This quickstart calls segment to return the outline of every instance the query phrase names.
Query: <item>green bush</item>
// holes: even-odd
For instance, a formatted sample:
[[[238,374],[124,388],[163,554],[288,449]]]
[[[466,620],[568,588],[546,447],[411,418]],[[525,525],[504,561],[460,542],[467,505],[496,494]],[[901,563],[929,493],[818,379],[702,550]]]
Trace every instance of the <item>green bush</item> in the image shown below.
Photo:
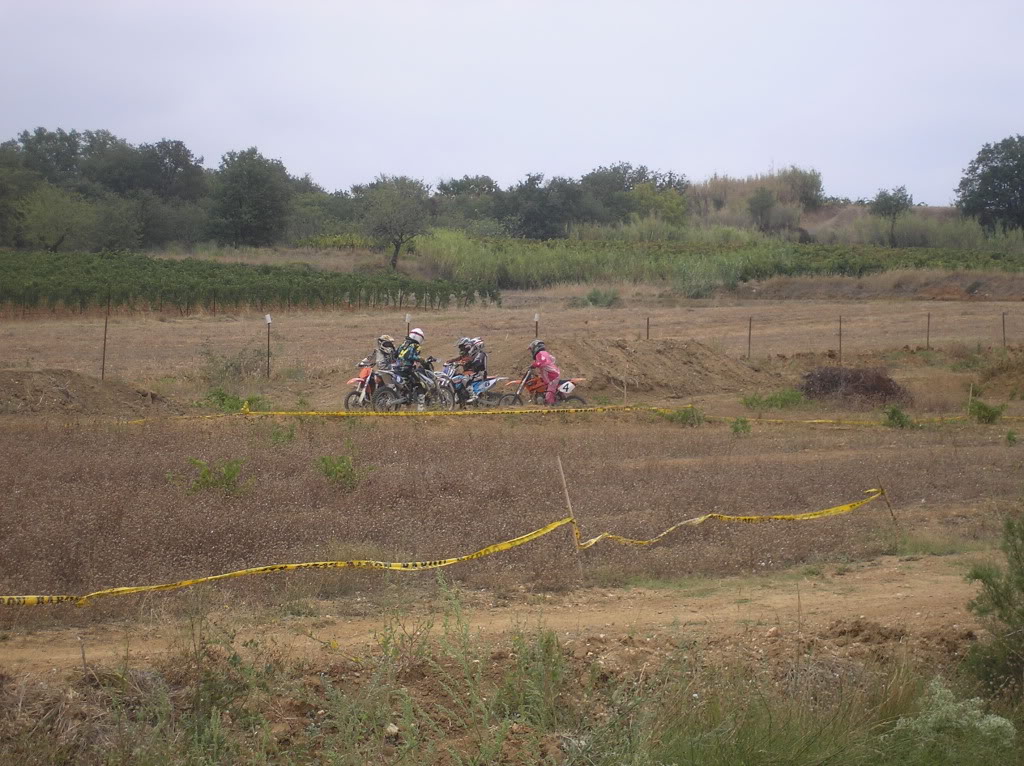
[[[596,307],[611,308],[622,304],[618,290],[614,289],[603,290],[598,288],[593,288],[587,295],[582,298],[575,298],[570,303],[570,307],[579,308],[590,306]]]
[[[1006,436],[1006,441],[1009,446],[1015,446],[1018,442],[1018,436],[1016,432],[1012,430],[1008,430]]]
[[[1006,405],[989,405],[983,402],[979,399],[972,399],[969,410],[969,414],[980,424],[995,424],[1001,417],[1006,408]]]
[[[896,405],[891,405],[883,410],[884,417],[883,424],[888,427],[902,429],[910,429],[915,427],[916,425],[910,416],[905,413],[901,408]]]
[[[980,583],[981,591],[969,604],[969,608],[985,622],[990,635],[989,639],[975,644],[968,656],[968,666],[992,691],[1007,690],[1019,694],[1024,676],[1024,517],[1018,514],[1008,517],[1004,524],[1001,548],[1005,557],[1005,568],[992,563],[977,564],[969,572],[967,580]]]
[[[795,389],[783,389],[764,396],[757,394],[743,397],[742,402],[745,407],[752,410],[785,409],[798,406],[806,402],[804,395]]]

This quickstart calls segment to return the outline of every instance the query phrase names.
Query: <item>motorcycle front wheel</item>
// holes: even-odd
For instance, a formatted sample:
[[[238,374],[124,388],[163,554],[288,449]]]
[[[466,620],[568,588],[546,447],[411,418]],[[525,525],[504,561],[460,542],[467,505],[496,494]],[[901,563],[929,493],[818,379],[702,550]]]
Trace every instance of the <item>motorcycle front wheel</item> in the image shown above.
[[[350,410],[361,409],[362,406],[359,401],[360,397],[360,391],[352,391],[345,397],[344,404],[344,410]]]
[[[400,406],[400,396],[393,389],[382,387],[375,392],[371,400],[371,405],[373,410],[379,412],[388,412],[397,411]]]

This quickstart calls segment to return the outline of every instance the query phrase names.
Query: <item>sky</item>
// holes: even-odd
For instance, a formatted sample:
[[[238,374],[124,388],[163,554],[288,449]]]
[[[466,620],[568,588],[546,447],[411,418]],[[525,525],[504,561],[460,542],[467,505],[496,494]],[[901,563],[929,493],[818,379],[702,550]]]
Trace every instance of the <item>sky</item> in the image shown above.
[[[5,45],[0,48],[0,141],[32,128],[106,129],[134,143],[180,138],[212,168],[225,152],[256,146],[266,156],[281,159],[293,175],[309,174],[328,190],[347,188],[382,173],[411,175],[431,183],[466,174],[488,174],[505,186],[532,172],[570,177],[620,160],[683,173],[697,181],[716,173],[743,176],[796,165],[821,171],[827,195],[871,198],[879,189],[905,185],[917,201],[949,205],[963,170],[983,145],[1024,131],[1024,77],[1019,0],[886,0],[659,1],[549,0],[327,0],[202,0],[0,0]]]

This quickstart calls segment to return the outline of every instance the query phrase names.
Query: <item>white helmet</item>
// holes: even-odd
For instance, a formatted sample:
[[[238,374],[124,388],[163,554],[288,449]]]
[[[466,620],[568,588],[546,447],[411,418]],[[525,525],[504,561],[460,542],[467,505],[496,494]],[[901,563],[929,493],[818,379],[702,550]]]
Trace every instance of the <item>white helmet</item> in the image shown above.
[[[424,339],[424,333],[422,329],[418,328],[413,328],[409,333],[409,339],[410,339],[417,343],[422,343]]]
[[[474,337],[476,338],[469,339],[469,353],[474,354],[474,355],[483,351],[484,347],[484,343],[483,339],[479,337]]]

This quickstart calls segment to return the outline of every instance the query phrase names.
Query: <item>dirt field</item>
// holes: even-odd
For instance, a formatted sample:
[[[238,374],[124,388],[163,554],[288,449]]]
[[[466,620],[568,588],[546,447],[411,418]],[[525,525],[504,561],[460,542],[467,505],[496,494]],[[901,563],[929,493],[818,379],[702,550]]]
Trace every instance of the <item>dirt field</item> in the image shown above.
[[[428,332],[427,350],[445,357],[455,336],[482,333],[492,353],[492,372],[510,375],[525,366],[534,312],[541,313],[541,332],[569,374],[582,374],[590,403],[694,404],[720,418],[693,428],[649,412],[458,419],[176,419],[215,386],[286,409],[337,409],[354,365],[381,330],[403,335],[403,318],[389,313],[275,315],[272,328],[273,377],[263,377],[266,335],[261,316],[115,317],[110,324],[106,384],[96,380],[103,318],[9,321],[0,328],[5,369],[0,369],[0,495],[7,532],[0,539],[0,594],[80,594],[107,587],[172,581],[270,563],[361,558],[411,562],[465,554],[567,515],[555,458],[563,460],[574,514],[588,537],[604,531],[647,539],[680,520],[708,513],[752,515],[811,512],[858,499],[870,487],[885,486],[894,516],[880,499],[851,514],[813,521],[750,525],[718,522],[683,528],[654,547],[626,547],[607,542],[578,553],[565,529],[518,549],[449,568],[441,582],[432,572],[322,571],[249,577],[180,591],[100,600],[85,608],[66,606],[0,609],[0,699],[36,690],[41,711],[78,690],[60,680],[100,668],[168,668],[195,642],[197,623],[243,647],[271,646],[297,668],[296,682],[322,690],[325,677],[359,688],[367,657],[380,652],[382,623],[426,626],[438,614],[443,593],[454,583],[475,645],[491,648],[494,674],[513,656],[504,648],[524,628],[550,630],[579,671],[630,679],[681,651],[698,652],[710,666],[744,668],[783,689],[804,657],[824,679],[858,668],[891,668],[901,657],[928,669],[955,668],[984,629],[966,607],[976,588],[963,577],[972,563],[995,560],[1002,520],[1020,505],[1022,454],[1009,433],[1018,421],[934,423],[906,430],[882,428],[878,403],[835,399],[778,411],[751,410],[741,399],[792,387],[809,368],[838,363],[838,315],[843,314],[845,363],[886,368],[912,393],[912,418],[961,416],[969,395],[1007,406],[1006,415],[1024,416],[1019,303],[768,302],[661,305],[658,294],[638,289],[620,309],[565,309],[571,289],[507,296],[506,306],[414,316]],[[311,713],[273,712],[272,729],[282,742],[306,732]],[[867,420],[875,426],[759,423],[760,417],[799,421],[829,418]],[[419,670],[400,682],[432,701],[439,693]],[[754,316],[753,359],[745,360],[747,319]],[[11,731],[29,732],[33,713],[18,714]],[[920,349],[928,310],[934,351]],[[728,418],[747,417],[751,432],[733,431]],[[1011,349],[1000,348],[1003,310]],[[524,750],[507,763],[538,762]],[[233,460],[238,476],[218,485]],[[652,339],[641,338],[650,315]]]

